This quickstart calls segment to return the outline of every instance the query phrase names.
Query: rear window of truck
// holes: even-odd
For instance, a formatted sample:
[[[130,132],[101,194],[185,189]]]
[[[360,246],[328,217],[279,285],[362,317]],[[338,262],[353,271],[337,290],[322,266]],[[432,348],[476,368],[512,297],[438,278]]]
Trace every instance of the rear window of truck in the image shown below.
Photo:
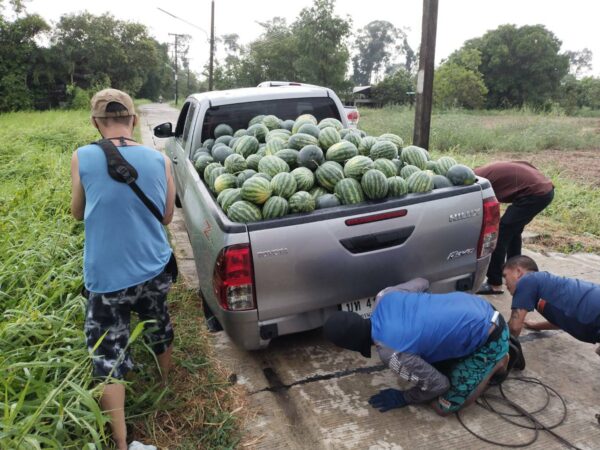
[[[283,120],[295,119],[302,114],[312,114],[319,121],[324,118],[331,117],[341,120],[335,103],[330,97],[313,97],[309,98],[297,98],[281,99],[216,106],[208,109],[205,115],[202,132],[202,141],[213,137],[214,128],[219,124],[225,123],[231,126],[234,131],[247,127],[250,120],[257,115],[274,115]]]

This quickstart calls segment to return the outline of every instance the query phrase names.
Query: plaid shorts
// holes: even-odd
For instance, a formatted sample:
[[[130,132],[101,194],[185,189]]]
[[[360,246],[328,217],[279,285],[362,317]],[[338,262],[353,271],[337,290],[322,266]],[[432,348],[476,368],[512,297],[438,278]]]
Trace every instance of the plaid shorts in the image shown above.
[[[167,307],[167,295],[172,282],[170,273],[163,272],[152,279],[140,284],[118,291],[107,293],[96,293],[90,292],[87,305],[84,329],[88,350],[93,353],[93,365],[95,377],[102,378],[110,377],[120,379],[133,367],[133,362],[129,353],[128,345],[130,334],[131,311],[137,312],[140,321],[153,321],[144,325],[144,339],[152,348],[155,354],[161,354],[166,350],[173,340],[173,331]]]
[[[448,412],[454,412],[460,409],[470,396],[485,379],[499,361],[503,359],[508,352],[509,346],[509,332],[507,324],[503,322],[503,328],[499,338],[486,343],[479,348],[472,354],[462,358],[452,361],[447,367],[439,368],[442,373],[447,376],[450,382],[450,387],[448,391],[438,398],[437,402],[441,410]]]

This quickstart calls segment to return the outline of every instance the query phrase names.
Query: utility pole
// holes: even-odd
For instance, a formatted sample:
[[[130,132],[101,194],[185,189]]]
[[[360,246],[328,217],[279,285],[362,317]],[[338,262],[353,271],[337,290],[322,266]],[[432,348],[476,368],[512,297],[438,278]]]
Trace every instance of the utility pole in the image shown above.
[[[215,42],[214,37],[214,6],[215,8],[214,0],[211,0],[211,23],[210,46],[210,51],[209,74],[209,88],[208,86],[209,91],[213,91],[213,73],[214,51],[214,46]]]
[[[422,34],[420,51],[419,68],[417,76],[416,101],[413,140],[414,145],[427,149],[429,145],[430,126],[432,106],[432,92],[433,86],[435,51],[438,7],[438,0],[423,0]]]
[[[180,34],[170,33],[168,34],[174,36],[175,40],[174,48],[175,64],[175,69],[174,73],[175,81],[175,105],[179,104],[178,103],[178,43],[179,45],[178,40],[180,37],[184,37],[186,35]]]

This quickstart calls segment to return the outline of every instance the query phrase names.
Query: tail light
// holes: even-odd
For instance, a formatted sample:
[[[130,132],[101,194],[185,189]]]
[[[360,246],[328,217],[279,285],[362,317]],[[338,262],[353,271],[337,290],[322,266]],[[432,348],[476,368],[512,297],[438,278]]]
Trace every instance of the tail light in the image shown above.
[[[347,113],[347,118],[351,125],[357,125],[360,117],[358,110],[353,110]]]
[[[219,254],[216,262],[213,277],[213,287],[218,300],[222,308],[227,310],[234,311],[248,310],[256,308],[254,289],[252,258],[249,245],[246,244],[242,245],[236,245],[224,248]]]
[[[498,236],[498,232],[500,217],[500,210],[499,203],[495,197],[490,197],[483,200],[483,221],[479,239],[477,257],[480,258],[491,254],[495,249]]]

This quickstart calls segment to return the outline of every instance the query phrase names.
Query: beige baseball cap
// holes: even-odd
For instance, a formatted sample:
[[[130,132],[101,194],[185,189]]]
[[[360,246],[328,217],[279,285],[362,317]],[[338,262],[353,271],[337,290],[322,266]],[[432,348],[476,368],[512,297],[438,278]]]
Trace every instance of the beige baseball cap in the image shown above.
[[[133,102],[130,96],[124,92],[116,89],[109,88],[97,92],[93,97],[91,101],[91,111],[92,117],[102,118],[111,117],[119,117],[135,115],[135,110]],[[112,111],[108,112],[106,111],[107,107],[111,103],[120,103],[125,109],[121,111]]]

